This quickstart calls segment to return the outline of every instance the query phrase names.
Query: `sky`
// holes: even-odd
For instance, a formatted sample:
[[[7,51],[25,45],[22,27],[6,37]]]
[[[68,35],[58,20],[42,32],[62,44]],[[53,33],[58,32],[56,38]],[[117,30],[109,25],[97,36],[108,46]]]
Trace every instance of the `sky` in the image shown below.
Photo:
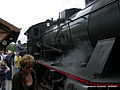
[[[0,18],[1,18],[14,25],[19,28],[23,28],[22,29],[18,38],[18,40],[20,40],[23,42],[21,43],[26,43],[27,38],[24,34],[28,29],[30,27],[33,25],[37,24],[38,23],[46,21],[48,19],[54,18],[52,19],[55,20],[58,18],[59,14],[59,12],[61,12],[66,9],[73,8],[83,8],[85,7],[85,3],[84,0],[1,0],[0,11]]]

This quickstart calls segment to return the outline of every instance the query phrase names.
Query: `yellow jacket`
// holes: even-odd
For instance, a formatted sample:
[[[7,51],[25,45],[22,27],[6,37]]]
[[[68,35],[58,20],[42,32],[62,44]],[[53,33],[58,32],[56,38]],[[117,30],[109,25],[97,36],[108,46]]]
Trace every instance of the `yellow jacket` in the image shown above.
[[[18,60],[17,61],[17,65],[20,70],[21,65],[20,67],[20,62],[22,58],[21,56],[17,56]]]

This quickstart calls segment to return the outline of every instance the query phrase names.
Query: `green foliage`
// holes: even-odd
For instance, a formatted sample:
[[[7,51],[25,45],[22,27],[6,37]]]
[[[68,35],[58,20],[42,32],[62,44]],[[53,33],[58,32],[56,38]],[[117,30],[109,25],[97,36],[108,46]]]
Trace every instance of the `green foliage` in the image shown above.
[[[15,52],[16,50],[16,45],[14,44],[9,44],[7,47],[8,50]]]

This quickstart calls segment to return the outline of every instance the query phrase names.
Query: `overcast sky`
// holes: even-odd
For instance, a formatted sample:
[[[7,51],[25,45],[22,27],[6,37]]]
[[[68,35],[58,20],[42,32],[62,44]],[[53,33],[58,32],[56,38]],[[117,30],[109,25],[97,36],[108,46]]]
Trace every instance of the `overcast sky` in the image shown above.
[[[26,35],[25,37],[24,32],[26,32],[29,27],[35,24],[42,22],[46,21],[45,20],[53,18],[55,21],[58,18],[59,14],[59,12],[61,12],[66,9],[73,8],[84,8],[85,6],[84,0],[1,0],[0,11],[0,18],[1,18],[18,27],[18,28],[22,28],[21,33],[18,39],[22,41],[22,43],[25,43],[26,41]]]

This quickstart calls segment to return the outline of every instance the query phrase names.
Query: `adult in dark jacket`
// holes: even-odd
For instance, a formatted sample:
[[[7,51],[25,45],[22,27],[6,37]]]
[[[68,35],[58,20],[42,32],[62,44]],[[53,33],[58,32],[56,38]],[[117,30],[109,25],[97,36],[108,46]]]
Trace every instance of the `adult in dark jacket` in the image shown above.
[[[11,52],[8,52],[7,56],[4,58],[7,59],[7,65],[10,69],[10,70],[7,74],[7,80],[11,80],[12,78],[12,70],[13,58],[11,56]]]
[[[16,43],[16,52],[19,53],[19,54],[22,58],[26,53],[26,48],[22,46],[24,45],[21,44],[21,41],[19,40],[17,45]]]
[[[38,90],[37,79],[36,78],[36,74],[34,70],[33,70],[31,66],[33,65],[35,61],[33,57],[34,56],[29,55],[25,55],[22,59],[20,63],[21,67],[20,71],[16,72],[13,77],[12,82],[12,90]]]

